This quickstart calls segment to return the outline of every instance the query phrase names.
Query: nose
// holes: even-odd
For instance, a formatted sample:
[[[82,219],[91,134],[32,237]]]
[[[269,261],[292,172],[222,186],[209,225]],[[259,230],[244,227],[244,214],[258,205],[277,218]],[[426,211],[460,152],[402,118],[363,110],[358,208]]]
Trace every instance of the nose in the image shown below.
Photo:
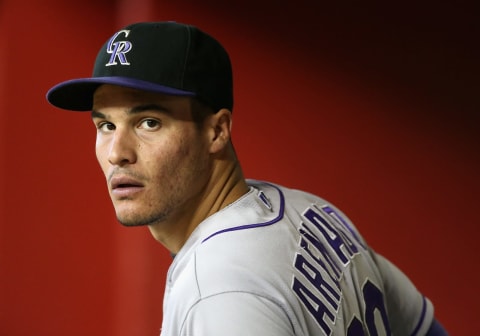
[[[123,166],[129,164],[135,163],[137,158],[136,149],[135,151],[136,146],[133,137],[129,136],[128,131],[122,131],[117,129],[114,134],[111,140],[108,156],[108,160],[112,165]]]

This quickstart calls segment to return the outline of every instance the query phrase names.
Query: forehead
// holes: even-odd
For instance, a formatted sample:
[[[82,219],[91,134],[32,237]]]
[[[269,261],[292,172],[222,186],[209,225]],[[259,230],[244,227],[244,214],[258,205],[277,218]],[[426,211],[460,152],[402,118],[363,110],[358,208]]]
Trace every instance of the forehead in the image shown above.
[[[191,98],[189,97],[175,96],[145,91],[124,87],[106,84],[100,86],[95,92],[93,98],[93,110],[98,110],[113,107],[132,107],[137,105],[150,104],[159,104],[167,106],[170,108],[190,108],[191,104]]]

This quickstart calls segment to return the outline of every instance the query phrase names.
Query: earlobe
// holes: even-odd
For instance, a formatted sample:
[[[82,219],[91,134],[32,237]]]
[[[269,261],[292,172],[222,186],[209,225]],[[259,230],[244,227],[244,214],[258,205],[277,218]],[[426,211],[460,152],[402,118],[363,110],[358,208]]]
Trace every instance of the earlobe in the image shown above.
[[[231,137],[231,130],[232,124],[231,111],[227,109],[221,109],[216,113],[212,116],[211,125],[213,132],[213,136],[211,140],[211,153],[215,153],[219,152],[225,148],[229,142]]]

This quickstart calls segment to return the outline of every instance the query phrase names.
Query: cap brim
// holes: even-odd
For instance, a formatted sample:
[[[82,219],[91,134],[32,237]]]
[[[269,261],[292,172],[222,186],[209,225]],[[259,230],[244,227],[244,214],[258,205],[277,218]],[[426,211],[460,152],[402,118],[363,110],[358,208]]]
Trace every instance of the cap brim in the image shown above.
[[[62,109],[77,111],[88,111],[92,110],[93,102],[93,94],[98,87],[103,84],[109,84],[132,88],[147,91],[171,95],[186,96],[195,96],[194,92],[182,90],[127,77],[101,77],[74,79],[60,83],[51,88],[47,93],[47,100],[53,105]]]

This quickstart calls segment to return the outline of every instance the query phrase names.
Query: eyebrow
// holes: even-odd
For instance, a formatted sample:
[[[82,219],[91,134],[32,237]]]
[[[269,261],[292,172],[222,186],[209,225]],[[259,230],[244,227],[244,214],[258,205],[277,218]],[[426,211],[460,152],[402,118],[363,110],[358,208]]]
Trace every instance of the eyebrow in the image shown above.
[[[132,115],[140,113],[147,111],[156,111],[168,114],[172,114],[171,110],[163,106],[156,104],[144,104],[146,105],[141,105],[135,106],[127,110],[127,114]],[[103,119],[106,118],[106,115],[98,111],[94,110],[92,110],[91,114],[92,118],[99,118]]]

